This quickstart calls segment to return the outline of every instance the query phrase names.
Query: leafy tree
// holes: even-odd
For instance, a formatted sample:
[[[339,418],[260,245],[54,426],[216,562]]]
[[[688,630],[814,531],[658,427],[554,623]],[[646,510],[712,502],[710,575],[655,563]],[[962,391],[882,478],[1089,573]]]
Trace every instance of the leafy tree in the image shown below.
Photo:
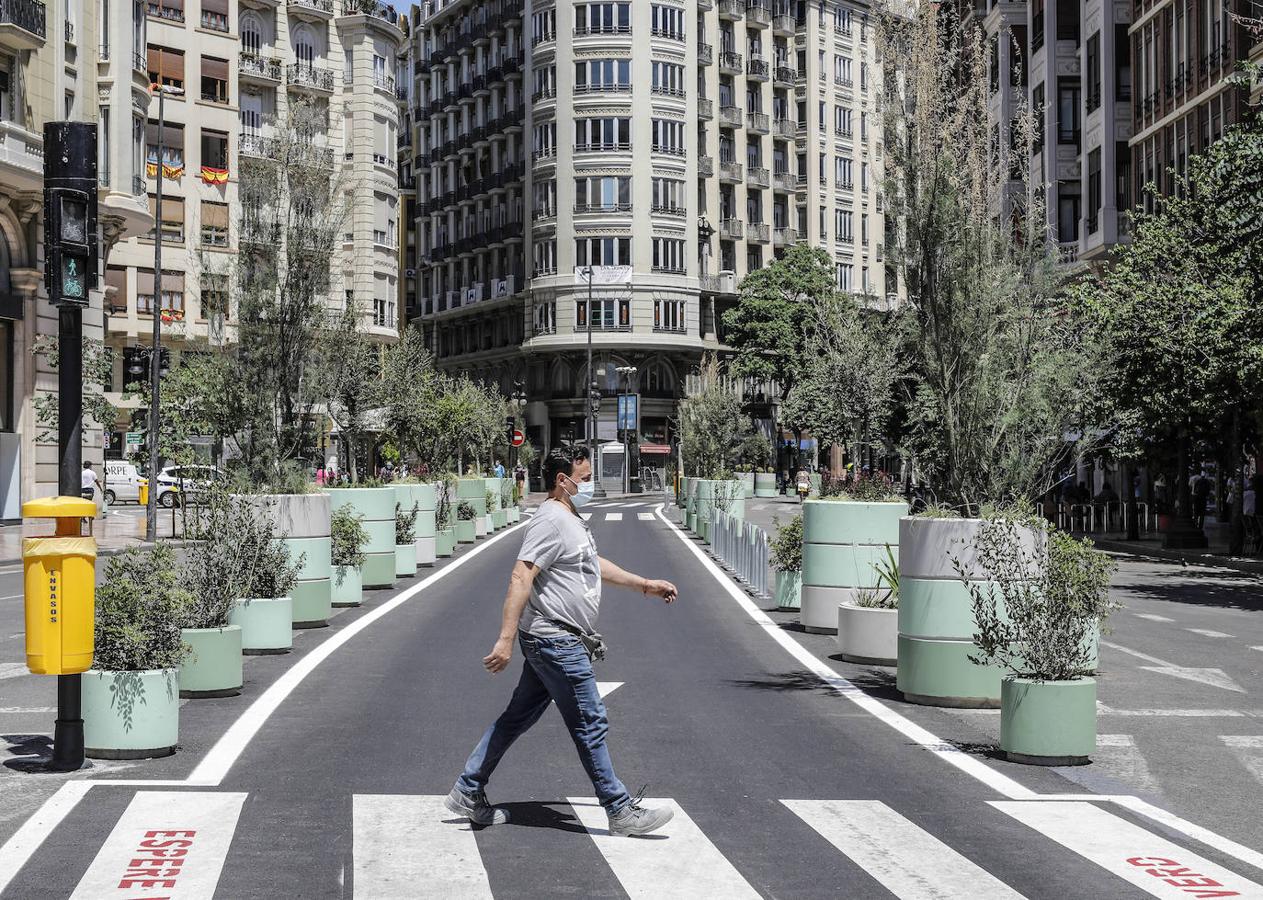
[[[83,424],[81,434],[85,439],[91,431],[114,426],[119,410],[105,397],[104,388],[110,376],[113,358],[102,340],[84,336],[82,340],[82,402]],[[40,443],[56,443],[59,438],[59,395],[56,390],[46,391],[40,390],[34,398],[36,421],[40,429],[36,439]],[[59,364],[59,337],[55,335],[38,335],[32,345],[32,353],[43,355],[50,370],[56,374]]]
[[[452,463],[452,438],[447,423],[443,420],[439,400],[449,381],[434,369],[432,354],[424,346],[422,335],[415,329],[407,329],[397,343],[385,349],[382,361],[383,404],[386,427],[402,449],[413,454],[436,471],[446,470]]]
[[[318,343],[313,347],[313,373],[317,395],[324,400],[326,412],[337,426],[344,451],[342,455],[353,482],[359,481],[359,457],[366,437],[373,429],[373,419],[385,401],[384,383],[379,370],[379,347],[361,326],[361,318],[355,303],[348,302],[330,328],[321,330]]]
[[[745,420],[742,414],[740,400],[714,358],[710,357],[703,360],[699,374],[700,388],[680,402],[678,420],[685,471],[698,477],[710,479],[723,477],[727,474],[744,437],[742,424]]]

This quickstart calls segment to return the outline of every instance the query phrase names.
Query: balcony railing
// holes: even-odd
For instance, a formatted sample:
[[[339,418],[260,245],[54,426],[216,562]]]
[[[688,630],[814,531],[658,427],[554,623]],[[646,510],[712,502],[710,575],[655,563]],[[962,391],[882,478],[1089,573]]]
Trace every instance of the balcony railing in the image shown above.
[[[758,112],[750,112],[747,116],[747,127],[750,131],[761,134],[768,134],[770,130],[770,117],[766,114]]]
[[[266,58],[253,54],[244,52],[239,56],[238,75],[247,75],[267,80],[279,82],[282,77],[281,60],[273,58]]]
[[[766,7],[759,5],[751,5],[746,8],[746,17],[747,27],[752,26],[758,28],[770,26],[772,18],[771,11]]]
[[[767,61],[761,58],[752,56],[747,62],[747,77],[752,79],[765,81],[769,78],[770,72],[770,67]]]
[[[142,197],[147,195],[148,191],[146,179],[140,175],[134,175],[132,185],[133,195]]]
[[[293,63],[286,67],[287,80],[290,85],[302,87],[307,87],[322,91],[332,92],[334,88],[334,79],[332,70],[318,68],[313,65],[304,63]]]
[[[708,98],[699,98],[697,108],[699,119],[703,119],[708,120],[713,119],[714,115],[713,101]]]
[[[711,44],[703,42],[699,42],[697,46],[697,51],[699,64],[705,65],[709,65],[713,63],[713,48]]]
[[[577,95],[596,93],[630,93],[632,89],[630,82],[612,82],[608,83],[584,84],[576,84],[573,92]]]
[[[774,172],[772,176],[772,185],[774,189],[784,192],[794,192],[797,188],[797,177],[786,170]]]
[[[775,33],[782,36],[791,36],[795,35],[797,29],[795,17],[791,15],[775,15],[772,24]]]
[[[328,15],[332,15],[334,11],[334,5],[333,0],[288,0],[288,6],[292,9],[300,11],[309,11]]]
[[[793,85],[796,79],[796,72],[794,68],[782,65],[776,65],[773,71],[773,80],[775,85],[779,87],[789,87]]]
[[[776,227],[773,232],[773,240],[774,246],[781,247],[785,247],[794,244],[797,240],[797,233],[795,229],[787,227]]]
[[[735,21],[739,20],[744,16],[745,8],[745,4],[744,0],[719,0],[719,14],[720,18]]]
[[[728,240],[738,240],[742,239],[744,232],[742,220],[733,218],[721,220],[719,229],[721,239]]]
[[[46,39],[47,25],[47,14],[45,4],[39,0],[3,0],[0,4],[0,26],[11,25],[38,39],[41,44]]]
[[[767,243],[770,239],[770,226],[762,223],[750,223],[748,226],[750,240]]]
[[[720,52],[720,59],[719,63],[721,72],[736,75],[741,74],[743,70],[743,57],[741,53],[729,50],[725,50]]]
[[[742,126],[743,118],[741,108],[730,106],[721,106],[720,111],[720,127],[739,128]]]
[[[732,182],[739,182],[743,180],[744,169],[743,164],[736,162],[729,162],[721,161],[720,166],[720,178]]]
[[[774,123],[774,128],[776,136],[787,140],[794,140],[796,136],[796,125],[792,120],[786,119],[777,119]]]
[[[767,188],[770,184],[769,170],[764,167],[751,166],[747,168],[747,183],[751,186],[759,188]]]
[[[579,143],[574,145],[574,152],[579,153],[602,152],[629,152],[631,149],[631,142],[612,142],[599,141],[595,142]]]

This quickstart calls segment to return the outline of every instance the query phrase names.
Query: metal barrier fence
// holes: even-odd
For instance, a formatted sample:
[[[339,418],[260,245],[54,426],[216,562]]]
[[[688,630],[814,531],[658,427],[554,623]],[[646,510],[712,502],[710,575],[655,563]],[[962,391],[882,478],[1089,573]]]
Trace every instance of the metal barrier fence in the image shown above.
[[[768,596],[768,575],[769,554],[768,537],[763,530],[752,524],[735,518],[717,510],[712,510],[710,542],[712,552],[725,568],[757,595]]]
[[[1110,501],[1103,503],[1077,504],[1059,504],[1056,510],[1056,522],[1059,528],[1067,532],[1096,533],[1124,532],[1128,530],[1129,508],[1127,503],[1120,501]],[[1137,501],[1136,506],[1139,532],[1147,532],[1154,530],[1155,520],[1147,503]]]

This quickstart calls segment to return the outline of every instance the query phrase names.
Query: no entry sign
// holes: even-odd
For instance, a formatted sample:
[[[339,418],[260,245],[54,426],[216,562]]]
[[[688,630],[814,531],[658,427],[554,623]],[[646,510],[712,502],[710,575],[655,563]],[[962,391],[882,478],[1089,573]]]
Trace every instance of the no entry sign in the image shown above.
[[[512,438],[511,442],[513,447],[519,447],[523,445],[525,441],[525,436],[522,430],[515,428],[512,433]]]

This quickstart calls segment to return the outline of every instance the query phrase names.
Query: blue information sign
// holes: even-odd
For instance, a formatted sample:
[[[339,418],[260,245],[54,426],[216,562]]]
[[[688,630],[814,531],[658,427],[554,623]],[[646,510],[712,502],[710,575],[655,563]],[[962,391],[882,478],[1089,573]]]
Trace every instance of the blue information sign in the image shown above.
[[[637,428],[638,418],[638,395],[634,394],[618,395],[618,404],[617,425],[618,429],[628,429],[633,430]]]

